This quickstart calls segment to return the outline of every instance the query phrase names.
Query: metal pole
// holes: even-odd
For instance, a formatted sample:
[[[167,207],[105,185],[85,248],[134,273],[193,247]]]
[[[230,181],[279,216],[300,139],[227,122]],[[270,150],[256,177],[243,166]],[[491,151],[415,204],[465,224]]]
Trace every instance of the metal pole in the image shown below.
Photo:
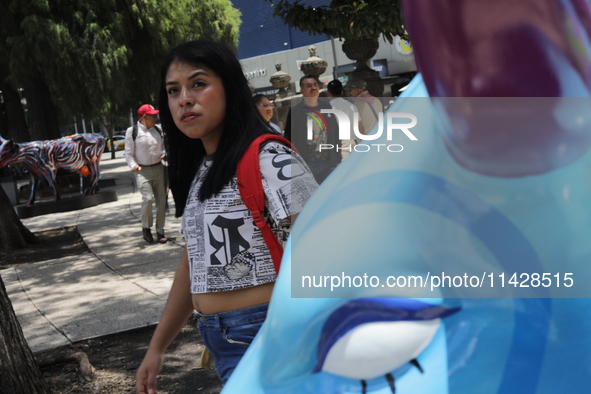
[[[134,126],[133,115],[133,111],[130,107],[129,119],[130,123],[130,127],[133,127]]]
[[[84,118],[82,115],[82,121],[83,133],[87,134],[86,133],[86,127]]]
[[[78,134],[77,123],[76,118],[74,118],[74,124],[75,130],[75,134]]]
[[[334,79],[337,79],[337,71],[338,65],[335,47],[334,37],[331,36],[331,41],[333,56],[334,61],[333,76]]]

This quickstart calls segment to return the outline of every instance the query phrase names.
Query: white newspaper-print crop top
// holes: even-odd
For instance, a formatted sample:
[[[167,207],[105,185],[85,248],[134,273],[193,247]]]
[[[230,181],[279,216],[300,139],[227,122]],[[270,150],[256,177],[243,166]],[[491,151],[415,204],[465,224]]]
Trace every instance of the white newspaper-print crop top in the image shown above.
[[[259,229],[253,222],[251,213],[241,200],[236,176],[215,196],[203,202],[198,200],[198,191],[207,172],[212,163],[211,158],[207,157],[201,165],[191,186],[183,216],[180,232],[184,235],[187,247],[191,277],[191,293],[195,294],[225,291],[241,289],[274,282],[276,277],[271,255]],[[291,228],[291,222],[285,219],[300,212],[306,202],[318,186],[302,158],[287,147],[276,142],[268,142],[261,150],[259,156],[263,187],[265,195],[265,209],[268,223],[280,241],[285,242]]]

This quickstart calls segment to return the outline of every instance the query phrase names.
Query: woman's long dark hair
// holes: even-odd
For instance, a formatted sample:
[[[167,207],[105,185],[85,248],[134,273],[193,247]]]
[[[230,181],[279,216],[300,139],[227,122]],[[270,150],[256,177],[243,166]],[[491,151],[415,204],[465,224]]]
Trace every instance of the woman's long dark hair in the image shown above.
[[[204,147],[200,139],[192,139],[184,135],[175,125],[168,104],[168,98],[165,85],[167,72],[173,62],[179,62],[198,67],[207,67],[221,78],[225,93],[226,109],[222,134],[215,154],[213,163],[207,174],[199,191],[199,199],[203,201],[218,193],[235,175],[238,162],[252,141],[258,136],[269,131],[263,122],[253,101],[250,88],[239,61],[232,52],[221,44],[204,40],[186,42],[171,49],[163,61],[161,72],[161,83],[159,95],[159,104],[160,116],[165,135],[165,141],[169,164],[169,181],[176,207],[175,217],[179,217],[183,214],[191,184],[199,165],[206,154]]]

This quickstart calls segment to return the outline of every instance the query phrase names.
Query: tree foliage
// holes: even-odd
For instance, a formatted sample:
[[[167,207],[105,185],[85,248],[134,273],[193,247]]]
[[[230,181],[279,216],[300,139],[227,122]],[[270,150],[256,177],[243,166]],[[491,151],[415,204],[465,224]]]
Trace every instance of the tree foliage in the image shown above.
[[[1,52],[8,61],[8,75],[0,75],[0,78],[6,78],[16,87],[47,85],[52,103],[66,119],[83,116],[87,119],[100,119],[108,123],[115,114],[121,115],[140,104],[153,101],[159,78],[160,60],[171,46],[190,39],[205,38],[216,40],[234,48],[237,44],[240,13],[232,7],[230,0],[178,0],[172,3],[156,0],[7,0],[8,6],[0,17],[0,41],[5,47]]]
[[[362,40],[366,39],[377,41],[381,34],[391,43],[396,35],[406,38],[402,12],[399,0],[332,0],[328,6],[315,7],[305,5],[303,0],[266,0],[273,3],[274,15],[282,18],[284,22],[303,31],[316,35],[321,34],[334,37],[339,37],[345,40]]]

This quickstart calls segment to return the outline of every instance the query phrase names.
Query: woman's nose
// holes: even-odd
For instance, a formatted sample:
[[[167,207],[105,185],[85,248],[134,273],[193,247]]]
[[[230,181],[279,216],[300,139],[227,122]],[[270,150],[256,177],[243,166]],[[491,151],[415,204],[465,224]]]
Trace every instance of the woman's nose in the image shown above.
[[[182,89],[181,91],[180,100],[180,104],[183,106],[192,105],[195,101],[193,96],[189,90],[187,89]]]

